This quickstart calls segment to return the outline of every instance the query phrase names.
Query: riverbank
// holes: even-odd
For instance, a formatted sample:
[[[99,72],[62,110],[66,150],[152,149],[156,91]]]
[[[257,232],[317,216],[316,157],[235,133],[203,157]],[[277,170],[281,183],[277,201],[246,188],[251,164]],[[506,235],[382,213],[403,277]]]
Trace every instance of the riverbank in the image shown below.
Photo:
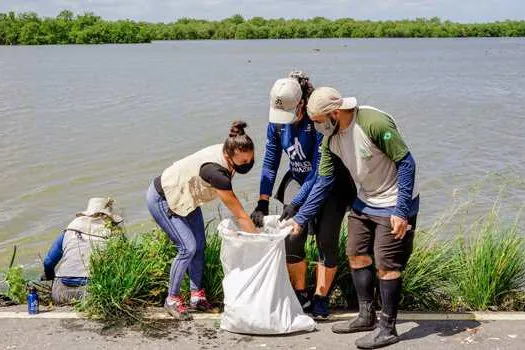
[[[502,218],[496,205],[493,210],[487,213],[472,225],[456,227],[456,234],[451,240],[439,240],[436,235],[445,223],[437,223],[431,230],[419,230],[416,234],[413,253],[403,274],[403,287],[400,306],[404,310],[425,312],[498,311],[525,311],[525,238],[518,223],[518,217],[513,224]],[[101,251],[95,251],[91,258],[91,278],[88,287],[88,297],[77,305],[77,309],[92,318],[110,323],[119,322],[136,323],[147,318],[147,307],[162,305],[166,294],[171,262],[177,252],[162,230],[136,233],[133,238],[117,235],[108,240],[107,247]],[[207,225],[206,266],[203,284],[210,302],[221,308],[223,299],[222,281],[223,273],[220,257],[221,241],[214,224],[210,221]],[[348,233],[344,224],[341,231],[339,244],[340,248],[339,266],[329,298],[333,310],[352,310],[357,304],[356,297],[345,254],[345,247]],[[14,265],[7,277],[7,284],[11,283],[7,294],[15,301],[25,302],[25,282],[22,269]],[[317,258],[315,242],[310,238],[306,245],[309,288],[313,288],[315,265]],[[50,303],[50,282],[36,284],[43,304]],[[182,294],[188,296],[189,283],[186,277],[182,285]]]
[[[356,20],[349,18],[342,18],[334,20],[321,17],[309,19],[265,19],[261,17],[246,19],[237,15],[217,21],[183,18],[171,23],[147,23],[128,20],[108,21],[90,12],[75,16],[71,11],[63,10],[54,18],[43,18],[34,13],[0,13],[0,45],[39,45],[62,44],[147,43],[156,40],[215,40],[332,38],[384,38],[475,37],[525,37],[525,21],[507,21],[487,23],[457,23],[449,21],[441,21],[438,17],[409,20],[383,21]]]

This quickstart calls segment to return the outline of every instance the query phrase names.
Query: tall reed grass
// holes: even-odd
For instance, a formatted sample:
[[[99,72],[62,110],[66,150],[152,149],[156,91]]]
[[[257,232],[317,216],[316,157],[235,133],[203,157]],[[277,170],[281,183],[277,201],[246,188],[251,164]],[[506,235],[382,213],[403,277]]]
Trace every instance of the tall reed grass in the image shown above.
[[[457,227],[454,239],[446,241],[438,239],[440,228],[428,231],[420,230],[416,232],[413,253],[403,274],[404,285],[402,295],[401,307],[406,310],[435,311],[506,309],[519,309],[525,307],[525,248],[524,237],[517,224],[507,225],[499,220],[497,211],[492,211],[476,224],[469,227]],[[134,239],[111,238],[106,249],[93,253],[91,261],[91,278],[87,288],[89,294],[79,307],[92,316],[108,320],[120,318],[137,319],[146,305],[161,305],[167,294],[170,265],[177,251],[162,230],[155,231],[137,235]],[[207,242],[205,254],[206,264],[204,278],[204,287],[211,302],[220,304],[223,298],[222,285],[223,273],[220,258],[221,240],[214,227],[209,222],[206,228]],[[340,237],[340,261],[332,293],[332,306],[354,306],[356,298],[345,252],[347,229],[343,225]],[[317,251],[313,236],[307,240],[306,252],[309,260],[308,271],[310,285],[313,286]],[[183,294],[188,292],[189,282],[183,283]]]
[[[450,274],[452,300],[457,307],[472,310],[498,309],[510,295],[516,295],[518,298],[525,285],[525,238],[516,223],[510,224],[502,222],[499,218],[499,212],[496,207],[487,215],[470,227],[460,232],[454,243],[451,262],[452,270]]]

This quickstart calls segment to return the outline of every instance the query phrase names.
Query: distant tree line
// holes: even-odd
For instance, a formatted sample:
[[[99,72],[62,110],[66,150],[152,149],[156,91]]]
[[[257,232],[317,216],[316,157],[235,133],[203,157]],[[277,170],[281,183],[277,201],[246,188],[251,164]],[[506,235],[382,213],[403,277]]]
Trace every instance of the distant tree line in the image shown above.
[[[413,20],[381,21],[356,20],[349,18],[331,20],[321,17],[309,19],[265,19],[261,17],[246,19],[238,14],[220,21],[211,21],[183,18],[171,23],[151,23],[126,20],[106,21],[90,12],[75,16],[71,11],[64,10],[54,18],[41,18],[35,13],[0,13],[0,45],[82,44],[123,43],[147,43],[153,40],[263,39],[314,38],[406,38],[429,37],[525,37],[525,21],[506,21],[487,23],[471,23],[467,24],[443,21],[436,17],[430,19],[420,18]]]

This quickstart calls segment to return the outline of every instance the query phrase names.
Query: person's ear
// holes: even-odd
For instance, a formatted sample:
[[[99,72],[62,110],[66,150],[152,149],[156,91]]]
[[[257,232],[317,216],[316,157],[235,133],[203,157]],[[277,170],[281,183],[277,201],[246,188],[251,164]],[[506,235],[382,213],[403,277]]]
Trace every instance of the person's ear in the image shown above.
[[[305,107],[305,103],[304,100],[301,100],[297,106],[296,109],[296,114],[299,113],[303,113],[304,107]]]

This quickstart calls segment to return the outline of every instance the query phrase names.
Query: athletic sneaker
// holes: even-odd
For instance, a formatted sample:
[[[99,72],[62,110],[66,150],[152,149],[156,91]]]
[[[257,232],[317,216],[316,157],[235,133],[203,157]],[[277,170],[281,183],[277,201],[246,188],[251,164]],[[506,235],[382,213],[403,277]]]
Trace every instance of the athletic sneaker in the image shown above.
[[[311,302],[309,298],[308,299],[308,295],[307,291],[303,290],[300,291],[296,290],[295,293],[298,300],[303,310],[303,312],[307,313],[310,310],[311,306]]]
[[[164,305],[164,307],[171,316],[178,320],[182,320],[184,321],[191,320],[192,318],[184,304],[184,300],[181,296],[177,295],[178,296],[174,296],[166,298]]]
[[[311,313],[314,319],[319,321],[326,320],[329,318],[330,314],[328,308],[328,298],[326,297],[321,296],[317,295],[314,295],[312,306],[312,311]]]
[[[191,291],[190,308],[199,311],[205,312],[216,311],[216,309],[209,303],[208,303],[204,289],[202,289],[195,291]]]

